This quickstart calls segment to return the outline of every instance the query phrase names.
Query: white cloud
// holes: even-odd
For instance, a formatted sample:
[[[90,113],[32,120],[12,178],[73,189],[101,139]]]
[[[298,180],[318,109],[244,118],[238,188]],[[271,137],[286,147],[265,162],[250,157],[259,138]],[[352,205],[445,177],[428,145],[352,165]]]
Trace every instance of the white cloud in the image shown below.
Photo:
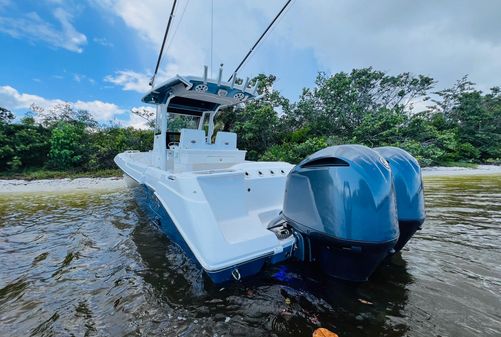
[[[122,123],[123,126],[136,128],[137,129],[141,129],[145,130],[150,128],[148,125],[148,121],[145,119],[135,114],[131,113],[130,114],[130,118],[129,120]],[[154,108],[145,106],[140,106],[142,107],[135,107],[130,110],[137,109],[145,109],[153,113],[156,111]]]
[[[114,47],[114,45],[113,43],[108,41],[106,38],[102,37],[96,37],[92,39],[94,42],[105,47]]]
[[[54,17],[58,22],[60,27],[57,27],[41,18],[37,13],[33,12],[28,13],[20,17],[6,17],[0,16],[0,31],[9,35],[14,38],[25,39],[32,41],[42,41],[54,47],[66,49],[80,54],[83,50],[82,46],[86,44],[87,40],[85,35],[77,31],[71,22],[72,18],[71,14],[61,8],[56,8],[52,13]]]
[[[85,80],[92,84],[95,84],[95,80],[92,78],[87,76],[87,75],[75,73],[73,75],[73,80],[79,83]]]
[[[86,110],[97,120],[104,121],[111,120],[117,115],[124,113],[125,111],[117,106],[117,105],[113,103],[109,103],[98,100],[90,101],[80,101],[80,100],[73,103],[74,107],[79,110]]]
[[[241,73],[251,75],[260,72],[274,72],[282,83],[295,86],[298,93],[303,86],[313,80],[317,71],[338,72],[369,66],[392,73],[407,72],[432,76],[443,86],[451,85],[459,78],[466,74],[483,89],[500,84],[501,64],[501,43],[499,39],[501,2],[496,0],[478,2],[449,0],[440,1],[402,2],[391,0],[372,1],[330,0],[295,1],[290,9],[265,39]],[[224,63],[226,75],[233,69],[281,7],[283,2],[257,1],[239,1],[222,0],[214,2],[214,45],[213,66],[215,75],[219,63]],[[180,1],[174,19],[162,67],[165,76],[179,74],[201,74],[203,64],[210,64],[210,1],[190,1],[185,14],[179,24],[186,1]],[[98,2],[100,7],[123,20],[145,42],[138,51],[145,68],[154,66],[172,2],[163,0],[108,0]],[[308,63],[302,63],[307,58]]]
[[[501,2],[485,0],[480,6],[472,2],[462,1],[419,2],[371,1],[354,2],[348,0],[328,1],[319,1],[311,8],[311,2],[296,2],[288,20],[277,31],[277,38],[290,38],[290,42],[297,48],[309,48],[313,51],[321,69],[336,72],[341,70],[348,71],[353,68],[371,66],[394,73],[407,71],[429,75],[437,79],[441,85],[450,85],[465,74],[471,74],[471,78],[482,87],[499,84],[499,76],[494,74],[501,74],[501,41],[498,33],[501,29],[501,21],[498,16],[501,11]],[[313,35],[311,30],[303,27],[319,27]],[[302,25],[294,24],[301,19]]]
[[[143,93],[149,90],[149,84],[150,79],[147,75],[129,70],[123,71],[118,71],[113,75],[109,75],[105,77],[105,81],[122,87],[123,90],[128,91],[135,91]]]
[[[180,1],[178,6],[164,53],[161,69],[157,76],[156,84],[177,74],[198,74],[202,75],[203,65],[210,65],[210,5],[210,1]],[[251,1],[237,4],[225,2],[214,2],[217,15],[214,21],[213,76],[217,76],[217,70],[221,62],[225,64],[225,77],[229,77],[230,73],[269,21],[265,11],[271,16],[277,5],[261,4],[261,8],[249,8]],[[98,7],[110,14],[119,16],[126,25],[134,30],[144,42],[141,51],[140,58],[144,60],[145,67],[154,67],[164,33],[167,17],[164,13],[169,13],[171,1],[157,0],[134,1],[130,0],[94,1]],[[153,72],[149,71],[140,72],[127,70],[106,77],[106,81],[122,86],[126,90],[134,90],[140,92],[149,91],[148,82]]]
[[[20,93],[14,88],[10,86],[0,86],[0,106],[13,110],[27,108],[29,108],[33,103],[42,107],[47,107],[52,105],[66,103],[62,100],[58,99],[46,99],[40,96],[24,93]]]
[[[62,104],[67,103],[60,99],[47,99],[41,96],[17,92],[19,91],[10,86],[0,86],[0,106],[4,107],[11,110],[29,109],[32,104],[40,106],[43,108],[48,108],[57,104]],[[87,110],[97,121],[106,121],[114,119],[115,116],[125,113],[125,110],[113,103],[109,103],[98,100],[90,101],[81,101],[79,100],[75,102],[68,102],[76,109]]]

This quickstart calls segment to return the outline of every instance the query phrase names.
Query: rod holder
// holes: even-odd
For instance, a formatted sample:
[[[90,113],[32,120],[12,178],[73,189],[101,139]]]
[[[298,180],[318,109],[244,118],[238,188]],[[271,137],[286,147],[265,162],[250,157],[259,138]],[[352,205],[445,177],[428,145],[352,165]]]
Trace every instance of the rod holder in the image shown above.
[[[242,89],[244,92],[247,88],[250,80],[249,77],[247,77],[242,88]]]
[[[252,94],[255,95],[257,92],[258,87],[259,83],[259,82],[257,79],[256,82],[252,90]]]
[[[233,90],[237,76],[237,74],[238,73],[234,72],[232,78],[231,84],[230,86]]]
[[[206,64],[204,67],[203,82],[205,84],[207,84],[208,71],[208,67]]]
[[[217,85],[219,86],[221,83],[223,71],[223,64],[220,64],[219,72],[218,76]]]

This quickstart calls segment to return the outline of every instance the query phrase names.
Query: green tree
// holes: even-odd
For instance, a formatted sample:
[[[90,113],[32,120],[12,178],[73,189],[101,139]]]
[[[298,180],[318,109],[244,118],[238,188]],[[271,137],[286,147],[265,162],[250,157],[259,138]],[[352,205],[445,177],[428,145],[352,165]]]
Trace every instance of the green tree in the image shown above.
[[[330,142],[324,137],[313,137],[308,139],[303,142],[297,143],[285,143],[278,145],[274,145],[269,148],[260,158],[260,160],[269,161],[283,161],[291,163],[298,163],[311,154],[317,151],[330,145],[335,145]]]
[[[88,160],[85,165],[85,169],[90,170],[106,169],[115,167],[114,158],[117,154],[127,150],[147,151],[151,149],[153,144],[153,130],[138,130],[131,127],[127,128],[122,128],[115,126],[110,127],[102,128],[96,132],[90,133],[90,144],[92,150]]]
[[[79,167],[85,162],[86,158],[85,154],[89,144],[86,142],[85,127],[83,124],[71,123],[64,121],[59,121],[52,130],[50,140],[50,146],[48,166],[52,168],[63,170],[75,168]]]
[[[7,124],[9,124],[15,117],[13,113],[9,110],[5,108],[1,107],[0,108],[0,123]]]
[[[329,77],[323,72],[317,76],[315,89],[305,89],[299,101],[290,111],[288,120],[293,120],[297,126],[302,127],[308,124],[315,135],[334,135],[352,138],[353,132],[362,124],[367,115],[373,115],[383,111],[392,111],[403,114],[411,109],[413,101],[419,98],[425,98],[429,89],[433,86],[434,82],[430,77],[422,76],[413,76],[407,72],[394,76],[388,75],[383,72],[374,70],[370,68],[354,69],[350,74],[341,72]]]
[[[406,123],[408,118],[407,116],[399,111],[391,110],[384,108],[373,114],[365,114],[357,128],[355,128],[352,134],[353,138],[352,142],[364,144],[368,146],[373,147],[395,144],[403,141]]]
[[[460,152],[459,157],[463,160],[476,160],[485,161],[489,159],[498,160],[501,156],[501,89],[497,87],[492,88],[489,93],[485,95],[480,91],[474,89],[474,83],[470,82],[466,75],[451,87],[437,92],[439,99],[434,100],[435,104],[432,108],[437,115],[442,115],[445,125],[449,128],[456,130],[458,137]]]
[[[427,100],[435,82],[429,77],[405,73],[392,75],[368,67],[329,76],[320,72],[313,88],[304,88],[297,102],[291,103],[273,88],[275,76],[261,74],[251,81],[251,86],[256,85],[260,99],[222,110],[216,119],[216,130],[233,131],[239,134],[239,148],[248,150],[247,160],[283,160],[296,164],[310,154],[326,146],[347,143],[358,143],[373,147],[384,145],[399,146],[409,151],[424,165],[437,165],[457,161],[484,162],[499,162],[501,157],[501,88],[495,87],[485,94],[477,89],[465,76],[451,87],[433,93],[432,105],[424,111],[415,112],[414,102]],[[114,124],[99,125],[87,111],[76,110],[66,103],[46,108],[34,105],[19,122],[8,109],[0,108],[0,170],[18,171],[39,167],[45,167],[63,170],[94,170],[114,168],[114,156],[126,150],[150,151],[153,141],[153,131],[124,128]],[[169,129],[195,126],[191,117],[173,116],[169,124]],[[136,112],[150,121],[152,117],[150,110]]]
[[[250,81],[251,86],[258,85],[257,91],[261,98],[255,101],[251,101],[245,104],[244,108],[236,107],[232,107],[223,111],[218,115],[216,129],[226,131],[231,131],[236,132],[239,136],[239,147],[248,151],[247,156],[248,160],[256,160],[271,146],[277,142],[280,133],[279,124],[279,118],[275,108],[288,104],[288,101],[281,96],[278,91],[273,89],[273,84],[276,79],[272,74],[268,76],[261,74]]]
[[[38,167],[43,167],[46,161],[50,147],[49,141],[50,131],[39,125],[29,124],[29,119],[23,119],[21,124],[14,126],[16,130],[14,137],[15,153],[19,160],[19,168]]]
[[[13,113],[6,108],[0,107],[0,170],[4,170],[7,169],[8,165],[15,153],[14,144],[12,137],[13,132],[11,124],[10,124],[14,118]]]

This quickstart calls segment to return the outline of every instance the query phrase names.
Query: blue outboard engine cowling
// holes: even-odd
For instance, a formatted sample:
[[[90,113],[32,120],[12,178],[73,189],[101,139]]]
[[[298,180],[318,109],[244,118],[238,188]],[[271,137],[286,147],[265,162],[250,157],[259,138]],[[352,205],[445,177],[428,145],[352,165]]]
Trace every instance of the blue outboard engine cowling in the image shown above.
[[[352,281],[365,281],[388,254],[392,252],[399,236],[395,197],[390,166],[378,153],[367,147],[359,145],[342,145],[329,147],[312,154],[291,170],[287,178],[283,212],[283,216],[294,229],[299,248],[297,256],[305,261],[318,262],[322,270],[331,276]]]
[[[405,150],[395,147],[381,147],[373,149],[388,161],[392,171],[397,203],[397,209],[400,235],[395,248],[396,252],[400,251],[409,240],[421,226],[425,219],[425,210],[423,185],[420,166],[416,159]]]

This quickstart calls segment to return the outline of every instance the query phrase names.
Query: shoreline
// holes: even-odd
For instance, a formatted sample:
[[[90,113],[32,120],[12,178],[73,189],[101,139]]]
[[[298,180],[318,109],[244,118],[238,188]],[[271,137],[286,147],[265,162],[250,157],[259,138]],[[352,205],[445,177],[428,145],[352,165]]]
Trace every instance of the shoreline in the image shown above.
[[[446,167],[438,166],[426,167],[422,168],[422,175],[424,178],[429,177],[446,177],[463,176],[484,175],[501,174],[501,165],[479,165],[475,168],[455,167]]]
[[[9,179],[0,179],[0,195],[15,193],[55,193],[74,192],[97,191],[109,191],[125,189],[126,187],[123,177],[107,177],[105,178],[73,178],[51,179],[31,180]]]
[[[31,180],[11,179],[0,179],[0,195],[19,193],[55,193],[74,192],[97,191],[108,191],[126,189],[126,184],[123,177],[108,177],[104,178],[72,178]],[[434,177],[454,177],[484,175],[494,175],[501,174],[501,165],[480,165],[476,168],[452,167],[426,167],[422,169],[422,174],[423,178]]]

